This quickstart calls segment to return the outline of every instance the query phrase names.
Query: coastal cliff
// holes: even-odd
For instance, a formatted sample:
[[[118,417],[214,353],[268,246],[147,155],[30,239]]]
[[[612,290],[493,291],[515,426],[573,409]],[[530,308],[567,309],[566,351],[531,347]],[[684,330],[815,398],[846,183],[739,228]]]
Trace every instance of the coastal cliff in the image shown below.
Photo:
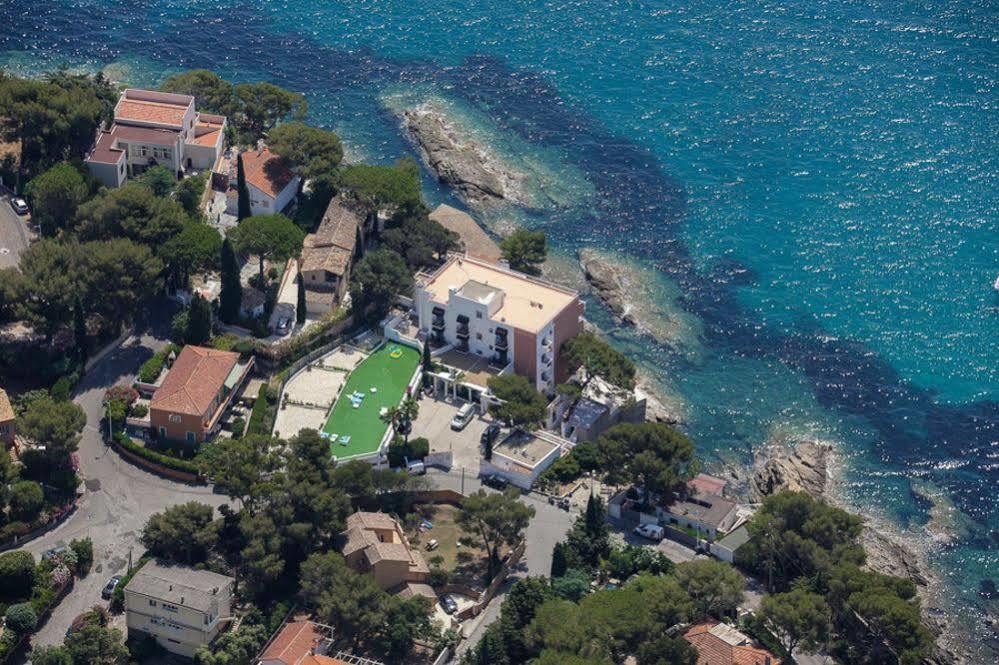
[[[491,150],[465,135],[446,115],[444,111],[429,102],[402,111],[401,116],[404,129],[417,147],[427,166],[436,176],[441,183],[453,188],[464,201],[472,206],[483,207],[509,201],[526,207],[532,204],[523,186],[525,176],[502,162]]]

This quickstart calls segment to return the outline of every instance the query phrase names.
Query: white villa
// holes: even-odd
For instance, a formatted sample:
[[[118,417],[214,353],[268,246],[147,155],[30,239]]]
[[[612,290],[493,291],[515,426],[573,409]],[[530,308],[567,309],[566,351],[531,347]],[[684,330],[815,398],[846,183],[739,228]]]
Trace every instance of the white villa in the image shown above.
[[[107,187],[119,187],[129,178],[155,165],[164,165],[180,177],[188,170],[207,170],[213,168],[223,151],[226,118],[222,116],[197,113],[192,96],[129,88],[125,90],[115,107],[113,125],[98,132],[94,146],[85,161],[91,174]]]

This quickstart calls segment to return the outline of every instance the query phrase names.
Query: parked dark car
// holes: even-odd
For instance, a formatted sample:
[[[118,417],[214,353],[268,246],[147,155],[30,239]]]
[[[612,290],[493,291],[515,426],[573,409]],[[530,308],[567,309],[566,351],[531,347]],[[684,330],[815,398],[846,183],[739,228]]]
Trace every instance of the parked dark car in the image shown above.
[[[110,578],[104,587],[101,594],[104,600],[110,600],[114,592],[121,581],[121,577],[116,575]]]
[[[456,602],[452,596],[448,594],[445,594],[440,597],[440,603],[444,610],[448,614],[455,614],[458,610],[458,606]]]
[[[483,476],[481,482],[485,485],[500,490],[504,490],[509,484],[507,480],[499,476],[491,474]]]
[[[481,436],[480,442],[483,446],[495,442],[500,432],[500,427],[495,424],[490,424],[483,432]]]

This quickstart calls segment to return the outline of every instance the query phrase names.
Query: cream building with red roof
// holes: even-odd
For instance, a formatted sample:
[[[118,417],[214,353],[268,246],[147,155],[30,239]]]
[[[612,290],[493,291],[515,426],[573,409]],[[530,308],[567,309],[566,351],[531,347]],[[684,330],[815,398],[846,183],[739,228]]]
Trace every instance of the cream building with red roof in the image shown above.
[[[124,91],[114,110],[114,121],[111,127],[98,132],[94,146],[85,161],[91,174],[108,187],[119,187],[128,178],[156,165],[164,165],[180,177],[184,172],[192,170],[207,170],[213,168],[223,152],[226,117],[200,113],[195,110],[195,100],[192,96],[129,88]]]
[[[288,207],[297,195],[301,179],[291,171],[283,159],[270,151],[261,140],[256,148],[241,153],[245,180],[250,198],[251,215],[264,215],[278,213]],[[238,198],[233,201],[238,205]],[[237,210],[230,210],[234,215]]]

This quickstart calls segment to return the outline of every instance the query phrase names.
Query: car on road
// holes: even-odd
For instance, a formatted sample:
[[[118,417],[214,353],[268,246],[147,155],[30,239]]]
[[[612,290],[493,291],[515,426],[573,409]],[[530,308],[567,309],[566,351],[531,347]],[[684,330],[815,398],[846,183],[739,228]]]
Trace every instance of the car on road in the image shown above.
[[[104,600],[110,600],[114,592],[121,581],[121,577],[116,575],[110,578],[102,590],[101,595]]]
[[[475,405],[471,403],[464,403],[451,420],[450,426],[452,430],[458,431],[462,430],[467,426],[474,416],[475,410]]]
[[[29,211],[28,205],[25,199],[18,197],[11,197],[9,202],[12,209],[19,215],[26,215]]]
[[[500,434],[500,427],[496,424],[490,424],[483,432],[480,439],[481,445],[485,446],[494,443]]]
[[[49,549],[44,552],[41,557],[42,561],[47,561],[52,559],[57,558],[62,554],[68,551],[70,549],[65,545],[61,545]]]
[[[506,479],[494,474],[488,474],[483,476],[481,480],[482,484],[502,491],[507,487],[509,483]]]
[[[444,610],[448,614],[455,614],[458,610],[458,605],[454,598],[449,594],[445,594],[440,597],[440,603]]]
[[[665,533],[663,527],[653,524],[641,524],[633,530],[635,534],[651,540],[659,541],[663,540]]]

